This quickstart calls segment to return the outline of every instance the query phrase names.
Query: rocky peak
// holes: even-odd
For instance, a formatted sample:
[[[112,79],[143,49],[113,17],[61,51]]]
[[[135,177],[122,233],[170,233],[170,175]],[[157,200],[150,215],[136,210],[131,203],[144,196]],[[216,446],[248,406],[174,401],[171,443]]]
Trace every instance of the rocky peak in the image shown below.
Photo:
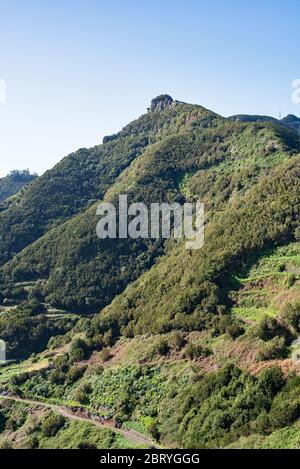
[[[164,94],[158,96],[151,101],[151,104],[149,110],[152,112],[158,111],[162,111],[164,108],[172,105],[174,101],[173,101],[172,97],[166,94]]]

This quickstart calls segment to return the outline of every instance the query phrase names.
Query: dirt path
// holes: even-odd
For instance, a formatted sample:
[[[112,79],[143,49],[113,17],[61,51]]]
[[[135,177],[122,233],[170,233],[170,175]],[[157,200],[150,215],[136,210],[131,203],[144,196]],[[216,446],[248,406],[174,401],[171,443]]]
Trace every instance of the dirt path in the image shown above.
[[[1,396],[0,394],[0,398],[5,400],[10,400],[30,405],[40,406],[45,408],[49,408],[55,412],[60,414],[66,418],[79,421],[86,422],[98,427],[103,428],[108,428],[117,433],[122,434],[126,438],[134,442],[139,444],[149,446],[158,449],[162,448],[155,443],[149,438],[133,430],[120,429],[114,428],[111,424],[107,423],[101,423],[88,418],[82,417],[75,415],[70,412],[65,408],[61,406],[56,405],[33,400],[16,397],[8,396]]]

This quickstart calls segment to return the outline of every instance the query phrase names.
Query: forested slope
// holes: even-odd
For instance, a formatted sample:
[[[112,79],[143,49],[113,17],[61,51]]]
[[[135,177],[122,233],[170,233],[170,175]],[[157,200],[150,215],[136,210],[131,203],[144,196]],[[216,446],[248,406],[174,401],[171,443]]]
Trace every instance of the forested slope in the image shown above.
[[[240,447],[297,447],[299,441],[300,403],[299,397],[300,381],[300,226],[300,149],[298,132],[278,121],[250,119],[225,119],[198,106],[175,102],[169,96],[160,96],[153,101],[148,112],[119,133],[104,139],[104,144],[89,150],[80,150],[24,189],[0,214],[1,290],[0,336],[6,340],[10,358],[21,358],[23,362],[0,369],[0,388],[25,398],[87,411],[127,428],[136,429],[165,447],[203,448]],[[101,240],[96,236],[97,204],[100,200],[117,203],[120,194],[127,194],[130,202],[205,202],[206,220],[204,248],[190,252],[183,241],[113,239]],[[75,435],[73,425],[52,415],[40,414],[30,439],[26,437],[26,429],[32,422],[27,410],[5,401],[0,407],[0,447],[62,447],[68,434],[70,447],[90,445],[120,448],[127,444],[118,440],[113,432],[94,435],[89,431]],[[44,427],[53,429],[52,437],[45,437]]]

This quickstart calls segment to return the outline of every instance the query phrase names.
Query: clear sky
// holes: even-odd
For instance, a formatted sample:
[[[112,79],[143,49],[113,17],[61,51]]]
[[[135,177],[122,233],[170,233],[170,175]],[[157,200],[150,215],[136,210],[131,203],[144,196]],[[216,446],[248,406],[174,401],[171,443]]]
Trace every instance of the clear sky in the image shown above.
[[[115,132],[145,111],[152,98],[166,92],[176,99],[200,104],[225,116],[238,113],[268,114],[278,117],[280,111],[284,114],[291,113],[300,115],[300,105],[293,104],[291,97],[291,82],[300,77],[299,45],[300,41],[300,0],[50,0],[0,0],[0,80],[5,80],[7,99],[6,104],[0,104],[0,176],[13,169],[28,169],[41,173],[52,166],[67,154],[81,147],[89,147],[101,142],[103,136]]]

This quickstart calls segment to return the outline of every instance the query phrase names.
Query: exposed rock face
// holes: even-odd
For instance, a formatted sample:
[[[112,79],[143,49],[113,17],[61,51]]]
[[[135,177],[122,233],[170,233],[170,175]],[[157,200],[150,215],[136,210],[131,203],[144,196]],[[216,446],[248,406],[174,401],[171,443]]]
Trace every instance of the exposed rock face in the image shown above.
[[[165,107],[170,106],[172,105],[174,101],[173,101],[172,97],[166,94],[162,95],[161,95],[155,98],[151,101],[150,109],[149,109],[151,112],[160,111],[164,109]]]

